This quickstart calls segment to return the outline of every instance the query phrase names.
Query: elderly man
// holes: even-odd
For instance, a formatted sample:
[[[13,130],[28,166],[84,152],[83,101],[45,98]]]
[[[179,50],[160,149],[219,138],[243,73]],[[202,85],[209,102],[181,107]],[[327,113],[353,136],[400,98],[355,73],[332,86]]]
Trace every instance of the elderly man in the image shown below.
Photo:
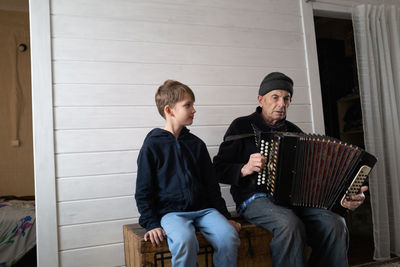
[[[229,136],[236,136],[240,138],[231,138],[221,144],[218,154],[214,158],[214,164],[220,183],[231,184],[231,193],[236,204],[238,212],[249,222],[269,230],[274,236],[270,244],[273,266],[306,266],[305,247],[306,243],[312,247],[312,252],[307,266],[348,266],[347,254],[348,246],[348,232],[344,218],[340,215],[329,210],[314,208],[304,208],[276,205],[263,193],[257,192],[255,183],[258,173],[265,167],[266,159],[259,151],[251,134],[258,130],[264,131],[301,132],[300,128],[285,119],[293,94],[293,80],[283,73],[273,72],[265,77],[260,86],[258,98],[258,106],[255,112],[247,116],[237,118],[232,122],[225,135],[224,139]],[[359,194],[351,197],[345,204],[346,208],[353,210],[363,203],[365,197],[363,193],[369,187],[363,186]]]

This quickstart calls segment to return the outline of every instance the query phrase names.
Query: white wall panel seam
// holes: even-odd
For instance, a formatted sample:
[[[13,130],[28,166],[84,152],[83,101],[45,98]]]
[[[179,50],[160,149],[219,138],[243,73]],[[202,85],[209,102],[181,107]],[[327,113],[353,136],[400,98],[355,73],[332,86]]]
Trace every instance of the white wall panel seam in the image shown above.
[[[72,203],[82,202],[89,201],[106,200],[112,200],[120,198],[132,198],[132,201],[136,201],[134,199],[134,193],[131,194],[121,195],[109,197],[101,197],[85,198],[69,200],[63,200],[61,201],[57,200],[57,204]]]
[[[257,64],[250,65],[230,64],[214,64],[192,63],[185,63],[163,62],[155,62],[133,61],[110,60],[97,60],[93,59],[93,60],[88,59],[82,60],[67,59],[63,59],[61,60],[53,60],[53,62],[73,62],[80,63],[78,62],[93,63],[124,63],[135,64],[150,65],[154,65],[179,66],[194,66],[217,67],[234,67],[247,68],[262,67],[266,67],[278,69],[282,69],[286,67],[282,66],[277,67],[265,65]],[[300,70],[307,69],[303,67],[297,67],[287,66],[286,69],[290,68],[290,69],[294,70],[298,69]]]
[[[62,253],[65,252],[76,251],[82,249],[92,248],[103,247],[111,245],[116,245],[123,244],[123,242],[116,242],[112,243],[104,244],[100,245],[84,246],[76,248],[66,249],[62,249],[58,250]]]
[[[74,225],[67,225],[59,226],[58,229],[64,229],[71,228],[79,226],[86,226],[101,225],[106,223],[115,222],[123,222],[129,220],[136,220],[140,217],[139,216],[135,216],[127,219],[119,219],[111,220],[106,222],[100,221],[102,222],[94,222],[82,223]]]
[[[65,35],[66,36],[53,36],[53,39],[72,39],[86,41],[105,41],[109,42],[113,41],[118,42],[141,43],[146,44],[174,45],[178,46],[197,47],[204,47],[227,48],[247,49],[252,50],[263,50],[263,48],[261,47],[252,46],[232,45],[213,43],[198,43],[188,42],[190,43],[184,42],[172,42],[150,41],[148,40],[144,41],[124,39],[120,39],[112,38],[114,39],[104,38],[99,38],[91,37],[89,38],[77,37]],[[297,51],[302,52],[302,49],[298,49],[295,47],[288,47],[288,48],[276,46],[277,47],[270,47],[269,50],[288,51]],[[59,61],[53,57],[52,62]],[[300,34],[297,36],[301,36]]]
[[[220,9],[221,12],[232,11],[236,11],[254,13],[259,12],[283,15],[289,15],[294,16],[298,15],[298,12],[288,12],[288,8],[278,8],[279,12],[268,7],[253,9],[246,5],[238,7],[231,6],[236,2],[234,1],[226,2],[232,5],[227,5],[220,1],[220,5],[210,4],[205,1],[197,2],[185,2],[185,3],[173,1],[158,1],[148,0],[144,3],[152,5],[157,8],[168,6],[169,7],[173,6],[177,7],[198,8],[211,8],[214,10]],[[62,10],[62,8],[58,8],[56,5],[52,5],[51,10],[51,14],[76,14],[69,12],[64,13],[56,10]],[[140,4],[144,2],[139,2],[131,1],[132,5]],[[89,2],[87,1],[68,1],[73,3],[75,2],[80,3]],[[117,5],[120,1],[114,1],[114,4]],[[292,0],[288,1],[288,3],[293,4]],[[105,1],[96,1],[96,3],[100,3]],[[262,1],[261,3],[265,4],[267,1]],[[318,2],[323,2],[325,1],[318,0]],[[281,0],[281,3],[286,2]],[[58,4],[63,2],[57,2]]]
[[[163,24],[167,22],[170,25],[198,26],[214,28],[229,29],[247,30],[256,31],[279,32],[296,33],[301,33],[301,31],[289,30],[282,30],[282,28],[278,29],[263,28],[252,25],[253,27],[248,26],[244,27],[242,26],[224,25],[218,24],[196,23],[181,21],[182,22],[169,20],[170,21],[156,20],[136,19],[132,19],[116,17],[108,17],[100,16],[102,17],[90,16],[77,15],[67,14],[68,15],[60,14],[52,14],[52,20],[62,17],[69,18],[76,18],[92,20],[110,21],[115,22],[115,21],[124,22],[136,22],[154,24]],[[290,16],[290,18],[297,18],[300,22],[301,16]],[[56,34],[52,37],[57,36]]]

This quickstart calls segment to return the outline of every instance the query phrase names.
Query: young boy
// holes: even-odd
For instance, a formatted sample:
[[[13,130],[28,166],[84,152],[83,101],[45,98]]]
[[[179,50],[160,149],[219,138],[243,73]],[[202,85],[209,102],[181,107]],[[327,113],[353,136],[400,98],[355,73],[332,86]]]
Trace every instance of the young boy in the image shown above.
[[[237,249],[240,242],[237,232],[241,225],[233,221],[228,221],[229,215],[225,202],[221,196],[220,189],[216,179],[209,154],[203,141],[191,133],[185,126],[191,125],[196,111],[193,106],[195,99],[193,92],[189,87],[177,81],[167,80],[157,91],[155,97],[157,107],[160,114],[166,121],[164,129],[157,128],[150,131],[145,139],[137,160],[138,168],[135,198],[140,215],[139,222],[142,227],[146,228],[145,241],[150,240],[155,247],[166,237],[172,256],[172,266],[192,267],[196,265],[199,247],[195,232],[197,228],[212,245],[214,250],[213,259],[214,266],[229,267],[236,266],[237,258]]]

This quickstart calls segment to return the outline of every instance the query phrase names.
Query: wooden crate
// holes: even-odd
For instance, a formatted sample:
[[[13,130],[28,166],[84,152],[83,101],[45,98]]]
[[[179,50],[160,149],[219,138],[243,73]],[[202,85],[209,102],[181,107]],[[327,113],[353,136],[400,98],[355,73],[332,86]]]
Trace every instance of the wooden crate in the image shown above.
[[[166,239],[160,247],[155,248],[149,241],[145,242],[143,237],[146,230],[137,224],[123,225],[125,260],[126,267],[148,267],[163,266],[167,267],[171,266],[170,256],[171,257]],[[272,266],[272,263],[269,251],[269,243],[272,238],[272,234],[265,229],[240,221],[242,224],[242,229],[239,234],[241,243],[238,252],[238,267],[265,267]],[[198,256],[198,267],[212,267],[212,248],[208,242],[199,231],[196,234],[199,242],[200,250]]]

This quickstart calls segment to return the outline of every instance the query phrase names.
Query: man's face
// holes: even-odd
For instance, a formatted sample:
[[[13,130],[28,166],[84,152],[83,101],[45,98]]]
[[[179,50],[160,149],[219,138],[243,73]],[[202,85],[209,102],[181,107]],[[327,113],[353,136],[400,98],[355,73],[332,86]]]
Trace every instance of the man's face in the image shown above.
[[[291,99],[290,93],[288,91],[284,90],[277,89],[269,92],[263,96],[258,96],[258,101],[259,105],[262,109],[262,116],[267,124],[274,125],[286,117],[287,112]]]

